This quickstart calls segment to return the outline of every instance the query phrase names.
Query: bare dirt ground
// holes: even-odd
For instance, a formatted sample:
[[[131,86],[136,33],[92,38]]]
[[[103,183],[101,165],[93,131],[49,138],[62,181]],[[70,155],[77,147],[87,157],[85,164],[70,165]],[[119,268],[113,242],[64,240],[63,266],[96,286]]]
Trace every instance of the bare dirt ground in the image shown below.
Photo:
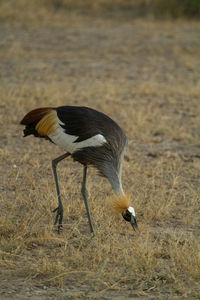
[[[0,68],[1,150],[0,254],[0,299],[188,299],[200,299],[199,281],[200,277],[199,209],[200,165],[200,26],[198,22],[137,20],[100,17],[96,18],[70,16],[65,22],[32,25],[2,22],[0,26]],[[51,169],[51,159],[63,153],[50,143],[32,138],[23,139],[22,129],[19,123],[24,114],[37,106],[84,105],[103,111],[119,123],[130,140],[123,168],[124,189],[131,194],[140,229],[136,234],[122,219],[111,215],[107,199],[112,195],[110,184],[97,176],[94,170],[89,170],[88,185],[91,210],[96,231],[94,239],[90,236],[85,212],[80,193],[82,171],[80,166],[69,160],[58,166],[65,209],[63,233],[59,236],[54,229],[52,211],[56,206],[56,195]]]

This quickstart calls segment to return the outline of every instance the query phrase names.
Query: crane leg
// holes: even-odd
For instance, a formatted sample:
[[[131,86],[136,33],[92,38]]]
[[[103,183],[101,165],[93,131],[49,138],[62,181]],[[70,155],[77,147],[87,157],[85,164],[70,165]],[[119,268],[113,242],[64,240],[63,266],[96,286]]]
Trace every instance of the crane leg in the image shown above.
[[[88,166],[84,166],[83,173],[83,178],[81,191],[84,201],[87,214],[90,230],[91,234],[92,233],[94,232],[93,227],[92,220],[90,214],[89,208],[87,200],[87,196],[86,183],[87,167]]]
[[[53,212],[57,212],[54,224],[55,226],[58,222],[58,232],[59,234],[62,227],[63,213],[63,206],[61,198],[59,185],[58,180],[57,172],[56,168],[58,163],[62,160],[70,155],[70,153],[65,153],[65,154],[60,156],[53,160],[52,161],[52,167],[55,181],[57,194],[58,200],[58,206],[57,208],[53,210]]]

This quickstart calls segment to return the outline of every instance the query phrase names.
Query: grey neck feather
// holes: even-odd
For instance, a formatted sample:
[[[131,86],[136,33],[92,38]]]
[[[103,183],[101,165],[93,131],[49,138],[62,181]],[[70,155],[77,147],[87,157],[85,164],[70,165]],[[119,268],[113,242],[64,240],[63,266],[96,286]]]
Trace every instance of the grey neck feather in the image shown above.
[[[98,163],[98,168],[101,173],[108,179],[116,195],[124,195],[124,193],[121,180],[122,168],[122,164],[123,162],[125,147],[121,153],[119,153],[117,152],[118,155],[106,155],[106,148],[104,151],[105,158],[108,158],[104,161],[101,161],[99,165]]]
[[[117,184],[116,180],[115,182],[111,182],[110,180],[113,189],[116,195],[121,196],[119,195],[124,195],[123,187],[122,186],[121,182],[120,180]]]
[[[101,167],[102,173],[103,173],[105,177],[107,177],[116,195],[124,195],[124,193],[121,180],[121,172],[118,173],[114,167],[112,166],[114,165],[102,164]]]

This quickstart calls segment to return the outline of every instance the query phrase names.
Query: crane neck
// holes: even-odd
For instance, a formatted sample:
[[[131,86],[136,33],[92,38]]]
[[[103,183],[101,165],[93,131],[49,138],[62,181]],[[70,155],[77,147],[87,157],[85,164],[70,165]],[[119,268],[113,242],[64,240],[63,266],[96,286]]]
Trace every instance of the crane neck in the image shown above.
[[[114,191],[117,196],[124,196],[125,194],[122,186],[121,179],[122,178],[118,178],[118,180],[115,179],[114,181],[110,181],[111,184]]]
[[[104,177],[106,177],[110,183],[114,192],[117,196],[121,196],[125,195],[123,189],[121,179],[121,163],[118,167],[112,161],[108,163],[107,162],[98,166],[100,170]]]

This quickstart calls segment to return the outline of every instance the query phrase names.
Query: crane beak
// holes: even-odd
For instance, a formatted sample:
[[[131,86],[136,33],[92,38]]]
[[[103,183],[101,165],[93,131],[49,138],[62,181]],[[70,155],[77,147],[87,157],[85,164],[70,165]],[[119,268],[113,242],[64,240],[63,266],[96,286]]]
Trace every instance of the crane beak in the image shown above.
[[[137,227],[137,222],[135,216],[134,217],[131,213],[131,218],[130,222],[134,230],[136,231]]]

